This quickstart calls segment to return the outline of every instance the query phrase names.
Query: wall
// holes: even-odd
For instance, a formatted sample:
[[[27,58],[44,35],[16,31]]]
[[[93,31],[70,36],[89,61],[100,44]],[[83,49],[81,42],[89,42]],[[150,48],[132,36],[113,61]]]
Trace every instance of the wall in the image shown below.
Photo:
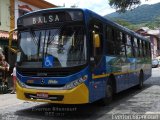
[[[153,58],[156,58],[157,56],[157,39],[154,37],[153,36],[154,46],[153,50],[154,50]]]
[[[19,16],[19,13],[18,9],[19,11],[18,5],[28,5],[33,11],[41,9],[37,7],[36,7],[24,2],[18,1],[20,0],[15,0],[15,29],[17,25],[17,20]]]
[[[157,43],[158,39],[154,36],[150,36],[151,45],[152,53],[152,59],[156,58],[158,55],[158,41]]]
[[[0,22],[1,20],[0,30],[7,31],[11,30],[10,29],[10,6],[9,8],[10,4],[10,0],[0,0]]]

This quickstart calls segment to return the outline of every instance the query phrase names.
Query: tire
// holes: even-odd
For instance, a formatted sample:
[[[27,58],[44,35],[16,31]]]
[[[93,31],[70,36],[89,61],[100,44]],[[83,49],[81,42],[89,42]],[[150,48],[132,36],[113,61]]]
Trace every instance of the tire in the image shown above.
[[[6,94],[8,91],[8,89],[6,85],[0,85],[0,94]]]
[[[139,80],[138,89],[142,89],[144,86],[143,81],[144,83],[144,75],[142,71],[141,71],[139,76]]]
[[[101,99],[100,104],[103,106],[109,105],[112,101],[113,99],[113,92],[114,94],[113,89],[113,85],[111,83],[107,83],[105,93],[105,97]]]

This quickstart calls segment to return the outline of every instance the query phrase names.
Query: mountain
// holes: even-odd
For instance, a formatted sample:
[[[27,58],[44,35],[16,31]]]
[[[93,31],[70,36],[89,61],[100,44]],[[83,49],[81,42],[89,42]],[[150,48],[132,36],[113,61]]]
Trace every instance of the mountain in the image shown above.
[[[130,11],[126,11],[125,13],[119,13],[115,12],[104,16],[106,18],[114,20],[116,19],[120,19],[128,22],[132,24],[139,24],[151,22],[153,21],[154,22],[159,16],[160,18],[160,3],[156,3],[158,4],[146,5],[142,5]]]

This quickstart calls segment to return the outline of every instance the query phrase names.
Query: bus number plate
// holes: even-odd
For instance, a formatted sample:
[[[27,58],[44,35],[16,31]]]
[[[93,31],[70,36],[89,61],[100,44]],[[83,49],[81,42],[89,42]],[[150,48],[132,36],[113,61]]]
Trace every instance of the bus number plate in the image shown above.
[[[37,97],[40,98],[48,98],[48,93],[37,93]]]

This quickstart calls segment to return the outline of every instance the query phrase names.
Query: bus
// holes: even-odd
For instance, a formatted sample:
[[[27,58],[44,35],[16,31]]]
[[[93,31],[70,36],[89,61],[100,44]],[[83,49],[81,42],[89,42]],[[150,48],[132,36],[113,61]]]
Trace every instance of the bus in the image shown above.
[[[28,13],[18,18],[17,23],[18,45],[16,69],[17,67],[17,77],[16,90],[17,98],[22,100],[31,101],[52,103],[65,104],[80,104],[91,103],[97,101],[101,101],[101,103],[105,105],[111,102],[114,94],[135,86],[142,88],[143,86],[143,82],[151,76],[151,48],[149,40],[148,40],[136,33],[110,20],[106,19],[95,13],[87,9],[73,8],[52,8],[50,9],[45,9]]]

